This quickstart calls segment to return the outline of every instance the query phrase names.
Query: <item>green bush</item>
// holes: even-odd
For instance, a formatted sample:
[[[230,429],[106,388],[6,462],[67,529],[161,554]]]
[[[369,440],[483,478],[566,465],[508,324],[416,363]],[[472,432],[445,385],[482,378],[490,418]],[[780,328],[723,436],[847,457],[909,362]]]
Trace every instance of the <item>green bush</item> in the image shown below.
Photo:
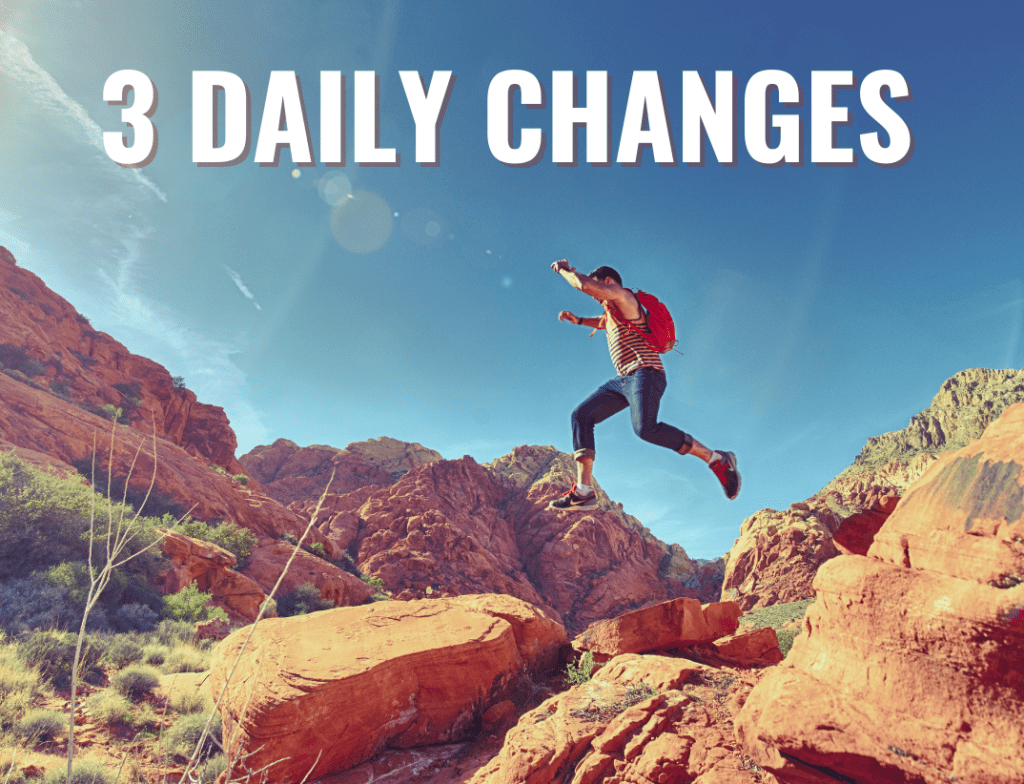
[[[33,633],[18,645],[18,653],[28,665],[39,670],[40,676],[58,688],[70,686],[78,635],[68,632],[39,630]],[[99,663],[105,651],[104,640],[94,635],[88,635],[83,643],[79,664],[80,670],[80,677],[88,682],[96,682],[102,678],[102,672],[99,668]]]
[[[28,712],[16,725],[15,734],[30,743],[52,741],[66,732],[68,719],[62,714],[56,711],[41,709],[36,709]]]
[[[164,673],[204,672],[210,668],[212,655],[210,651],[204,651],[188,644],[178,644],[167,656],[161,668]]]
[[[312,612],[333,608],[334,603],[321,597],[320,591],[311,583],[300,584],[294,591],[278,595],[276,599],[277,616],[286,617],[305,614]]]
[[[167,619],[160,622],[157,627],[156,634],[158,642],[169,649],[180,643],[194,643],[196,639],[194,624],[184,621]]]
[[[134,701],[138,700],[153,693],[159,685],[160,679],[160,672],[153,667],[140,664],[133,664],[112,675],[110,679],[110,685],[115,691]]]
[[[593,669],[595,665],[593,654],[589,651],[585,651],[576,664],[569,662],[567,668],[566,679],[572,685],[580,685],[587,682],[591,679]]]
[[[193,582],[176,593],[165,595],[163,599],[164,613],[168,618],[193,624],[214,618],[218,618],[227,621],[227,613],[221,608],[209,605],[213,594],[203,592],[198,589],[196,582]]]
[[[0,649],[0,732],[11,729],[30,707],[34,699],[40,692],[40,678],[38,669],[29,666],[18,654],[14,646],[6,645]]]
[[[167,656],[170,652],[170,647],[162,643],[153,643],[143,647],[142,663],[155,666],[163,665]]]
[[[135,639],[122,635],[118,635],[110,641],[103,659],[115,668],[120,669],[142,661],[143,657],[143,647]]]
[[[244,569],[248,558],[257,542],[257,537],[251,530],[241,527],[230,521],[221,522],[215,525],[211,525],[202,521],[187,518],[180,522],[175,530],[181,534],[217,545],[232,553],[237,559],[236,569]]]
[[[793,643],[801,630],[799,629],[785,629],[777,633],[779,648],[784,657],[787,656],[792,647]]]
[[[195,713],[180,717],[169,729],[165,735],[168,751],[173,755],[181,759],[188,759],[192,754],[200,738],[203,729],[209,717],[208,714]],[[222,724],[219,712],[214,717],[209,733],[203,745],[199,759],[204,760],[218,753],[222,737]]]
[[[119,724],[126,725],[132,722],[131,710],[131,704],[125,696],[113,690],[105,689],[90,696],[86,701],[86,706],[91,717],[103,724],[108,725]]]
[[[43,777],[42,784],[114,784],[115,780],[114,774],[103,766],[98,760],[81,757],[73,761],[70,781],[67,779],[67,765],[55,765],[48,769]]]

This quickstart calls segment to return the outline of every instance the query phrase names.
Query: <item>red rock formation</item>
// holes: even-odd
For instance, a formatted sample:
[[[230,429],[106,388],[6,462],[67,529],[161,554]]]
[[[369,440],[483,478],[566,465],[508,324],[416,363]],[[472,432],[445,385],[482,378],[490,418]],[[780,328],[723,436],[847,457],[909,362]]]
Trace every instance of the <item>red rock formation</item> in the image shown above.
[[[856,513],[843,520],[833,535],[834,544],[839,551],[845,554],[866,555],[875,537],[899,502],[899,497],[893,494],[889,494],[880,499],[876,504],[864,511]]]
[[[332,602],[335,608],[362,604],[372,598],[372,590],[365,582],[323,559],[300,549],[296,552],[293,544],[269,538],[261,538],[252,550],[243,573],[269,595],[284,571],[284,576],[276,595],[292,592],[304,583],[310,583],[318,589],[322,598]],[[287,566],[290,558],[291,565]]]
[[[672,782],[676,784],[748,784],[773,782],[773,777],[760,774],[740,755],[728,721],[727,703],[738,702],[750,687],[730,673],[681,660],[662,657],[628,655],[611,660],[591,681],[559,694],[524,715],[507,735],[500,753],[469,780],[470,784],[614,784],[618,782]],[[648,690],[654,682],[664,691],[654,695]]]
[[[968,369],[945,381],[928,409],[914,416],[906,429],[870,438],[853,464],[812,497],[783,511],[764,509],[744,521],[739,537],[729,554],[720,598],[736,600],[744,610],[813,597],[812,581],[819,566],[842,550],[833,539],[842,521],[858,513],[886,512],[885,504],[891,504],[944,453],[960,447],[976,437],[1009,405],[1024,400],[1024,370]],[[871,514],[866,518],[853,518],[839,538],[850,537],[850,552],[866,551],[872,531],[884,518],[884,514]]]
[[[258,446],[240,458],[240,462],[266,487],[267,493],[284,504],[314,502],[327,489],[330,494],[342,495],[363,487],[389,485],[416,466],[442,459],[440,454],[424,447],[387,438],[353,443],[343,450],[318,444],[303,448],[285,439],[279,439],[269,446]]]
[[[24,349],[28,357],[43,363],[44,373],[35,380],[43,386],[53,388],[60,381],[67,389],[66,396],[76,404],[90,407],[108,404],[121,409],[130,420],[130,426],[149,436],[155,422],[157,434],[185,450],[223,468],[230,474],[246,473],[234,456],[237,441],[222,408],[196,402],[195,393],[176,385],[169,372],[157,363],[133,354],[110,336],[93,330],[86,319],[65,300],[54,293],[34,274],[19,267],[7,249],[0,247],[0,342]]]
[[[520,679],[551,660],[567,640],[561,627],[508,596],[489,596],[402,602],[385,602],[260,622],[229,686],[221,711],[230,755],[255,771],[274,762],[272,780],[287,784],[349,768],[366,760],[385,747],[411,748],[463,739],[473,734],[485,711],[515,693]],[[219,693],[249,630],[245,629],[227,638],[216,649],[211,677],[214,693]]]
[[[867,556],[843,555],[822,566],[814,582],[818,597],[805,616],[803,631],[784,663],[770,672],[752,693],[738,719],[738,734],[754,762],[775,772],[782,781],[829,782],[846,779],[868,784],[902,780],[932,784],[956,780],[965,784],[1016,784],[1024,780],[1024,683],[1024,626],[1016,622],[1024,613],[1024,487],[1024,403],[1009,407],[978,441],[943,456],[912,486],[876,536]]]
[[[171,566],[162,576],[161,588],[165,593],[174,594],[194,583],[200,592],[211,594],[213,604],[224,609],[232,623],[241,624],[250,623],[256,619],[261,604],[266,597],[264,592],[258,584],[233,569],[237,559],[233,554],[214,544],[197,540],[174,531],[168,531],[161,542],[162,552],[171,560]]]
[[[131,476],[131,486],[144,493],[154,474],[154,448],[156,467],[155,493],[185,509],[195,518],[206,520],[230,520],[259,534],[279,536],[286,532],[301,534],[307,522],[260,492],[254,483],[246,487],[164,438],[143,435],[134,429],[118,425],[113,431],[114,476]],[[37,464],[55,464],[67,470],[71,464],[97,456],[97,464],[105,470],[110,458],[112,423],[62,399],[0,374],[0,448],[13,448],[21,456],[34,451]],[[313,531],[311,541],[327,542],[318,531]]]
[[[582,515],[565,515],[547,510],[548,501],[565,491],[574,468],[572,458],[549,447],[519,447],[510,455],[484,467],[467,457],[456,461],[432,461],[407,472],[398,481],[381,488],[365,486],[344,495],[328,495],[321,511],[321,532],[336,548],[347,548],[363,572],[382,580],[385,588],[401,599],[473,593],[506,593],[542,607],[576,632],[592,621],[682,595],[717,594],[717,588],[699,582],[715,583],[717,564],[694,564],[680,547],[663,544],[599,490],[601,509]],[[308,515],[315,501],[294,502],[291,508]]]
[[[734,633],[738,627],[738,620],[742,613],[734,602],[724,602],[702,607],[696,599],[680,598],[643,609],[625,613],[615,618],[595,622],[573,641],[573,647],[578,651],[590,651],[598,662],[606,661],[621,654],[671,650],[713,641]]]
[[[782,512],[770,509],[762,510],[744,521],[737,540],[728,557],[721,595],[723,599],[734,600],[745,611],[775,604],[795,601],[813,596],[812,581],[821,564],[839,553],[832,541],[832,534],[839,522],[835,514],[822,502],[814,503],[805,502],[792,505],[790,509]]]

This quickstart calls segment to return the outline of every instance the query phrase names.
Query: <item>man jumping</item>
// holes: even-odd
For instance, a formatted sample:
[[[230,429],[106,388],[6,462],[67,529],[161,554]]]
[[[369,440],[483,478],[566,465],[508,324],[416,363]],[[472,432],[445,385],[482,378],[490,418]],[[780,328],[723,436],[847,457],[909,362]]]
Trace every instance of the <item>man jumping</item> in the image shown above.
[[[618,375],[602,386],[572,412],[573,445],[578,477],[567,493],[549,504],[549,509],[582,511],[596,508],[598,504],[592,474],[595,451],[594,426],[627,407],[631,410],[633,429],[640,438],[683,454],[692,454],[706,462],[720,482],[730,500],[736,498],[741,482],[733,452],[712,451],[681,430],[658,420],[659,403],[666,387],[665,371],[658,352],[651,348],[641,333],[650,333],[646,312],[633,292],[623,287],[620,275],[611,267],[601,266],[588,275],[580,274],[563,259],[550,266],[572,286],[602,303],[605,312],[599,317],[581,318],[568,311],[560,311],[559,320],[606,331],[611,358]]]

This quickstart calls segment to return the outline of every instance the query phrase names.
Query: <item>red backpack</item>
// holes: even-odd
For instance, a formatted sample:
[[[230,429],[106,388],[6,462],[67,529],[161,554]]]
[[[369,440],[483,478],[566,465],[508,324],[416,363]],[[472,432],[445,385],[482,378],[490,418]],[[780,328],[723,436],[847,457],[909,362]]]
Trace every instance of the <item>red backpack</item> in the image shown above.
[[[659,353],[666,353],[674,349],[678,342],[675,335],[674,321],[666,306],[655,296],[640,290],[632,291],[642,307],[648,314],[647,322],[650,332],[646,333],[639,329],[624,318],[617,318],[620,323],[624,324],[643,338],[652,349]]]

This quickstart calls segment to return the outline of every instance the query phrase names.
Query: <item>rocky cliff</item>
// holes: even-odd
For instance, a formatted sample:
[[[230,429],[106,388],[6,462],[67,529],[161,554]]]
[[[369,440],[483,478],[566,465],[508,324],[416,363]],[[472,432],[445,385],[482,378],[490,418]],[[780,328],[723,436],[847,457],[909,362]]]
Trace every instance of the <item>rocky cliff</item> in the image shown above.
[[[484,466],[468,457],[449,461],[420,446],[382,439],[339,449],[317,446],[300,449],[283,440],[243,455],[240,461],[284,500],[306,490],[306,499],[291,502],[290,508],[308,517],[329,477],[328,468],[337,470],[332,488],[357,488],[327,495],[321,513],[320,533],[335,547],[348,553],[364,573],[382,581],[384,587],[400,600],[477,593],[504,593],[539,606],[575,633],[593,621],[681,595],[708,601],[717,596],[721,575],[719,564],[699,564],[689,559],[682,547],[664,544],[599,490],[601,508],[585,515],[565,515],[547,510],[548,502],[567,490],[575,469],[572,457],[550,447],[524,446]],[[320,481],[305,485],[310,474]]]
[[[784,510],[763,509],[743,522],[740,535],[728,556],[721,597],[737,601],[744,610],[813,597],[812,581],[820,565],[840,553],[835,535],[843,521],[861,512],[872,516],[877,531],[906,489],[943,454],[962,447],[980,435],[1008,406],[1024,400],[1024,370],[967,369],[946,380],[928,408],[913,417],[907,428],[867,439],[867,443],[851,465],[815,495]]]
[[[824,784],[840,781],[988,784],[1017,784],[1024,780],[1024,663],[1019,653],[1024,640],[1024,487],[1024,403],[1009,407],[979,440],[939,458],[910,488],[874,537],[866,555],[843,555],[822,566],[813,580],[817,595],[789,657],[753,690],[737,722],[738,737],[756,764],[773,772],[781,781]]]

